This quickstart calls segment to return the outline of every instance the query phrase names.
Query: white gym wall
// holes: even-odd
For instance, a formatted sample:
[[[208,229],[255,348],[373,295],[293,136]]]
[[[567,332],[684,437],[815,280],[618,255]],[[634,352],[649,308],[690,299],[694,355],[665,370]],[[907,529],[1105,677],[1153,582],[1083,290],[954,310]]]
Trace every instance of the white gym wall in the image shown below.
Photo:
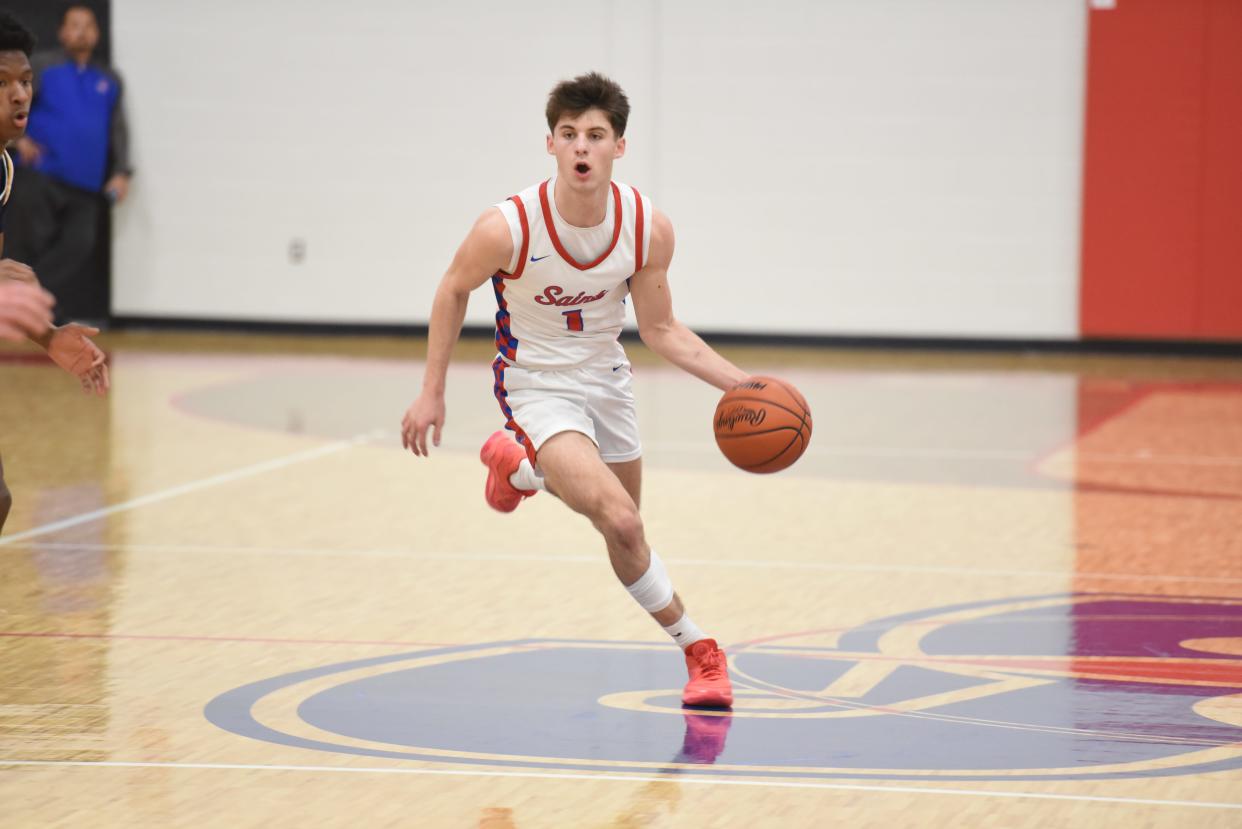
[[[406,0],[218,0],[209,4],[113,0],[114,58],[124,77],[138,172],[130,198],[115,214],[113,313],[120,316],[392,324],[425,324],[435,285],[468,227],[484,208],[554,171],[544,149],[546,93],[555,82],[593,68],[612,74],[631,94],[629,153],[614,168],[617,179],[634,183],[674,220],[679,245],[670,278],[678,316],[701,331],[790,334],[1075,339],[1086,8],[1082,0],[795,0],[762,4],[708,0],[639,0],[410,2]],[[472,300],[468,323],[487,325],[495,304],[485,287]]]

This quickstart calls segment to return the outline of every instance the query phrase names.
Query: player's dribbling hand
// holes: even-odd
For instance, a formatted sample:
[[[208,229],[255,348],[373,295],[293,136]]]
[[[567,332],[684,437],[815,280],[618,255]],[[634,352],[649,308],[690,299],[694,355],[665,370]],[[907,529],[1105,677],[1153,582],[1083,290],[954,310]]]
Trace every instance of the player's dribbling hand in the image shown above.
[[[0,339],[19,342],[28,338],[35,339],[46,334],[52,323],[52,308],[55,300],[49,293],[36,285],[19,282],[0,281]]]
[[[428,456],[427,431],[433,427],[432,442],[434,446],[440,446],[441,430],[445,417],[445,407],[443,396],[424,393],[407,409],[402,422],[402,438],[403,448],[408,449],[416,455]]]

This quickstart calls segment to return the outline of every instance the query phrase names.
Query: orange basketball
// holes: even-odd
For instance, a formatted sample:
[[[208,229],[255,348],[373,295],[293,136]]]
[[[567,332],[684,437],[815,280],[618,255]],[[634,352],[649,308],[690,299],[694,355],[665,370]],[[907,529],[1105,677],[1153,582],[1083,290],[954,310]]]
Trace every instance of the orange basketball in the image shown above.
[[[798,460],[806,449],[812,433],[812,417],[805,399],[791,384],[769,376],[752,376],[725,393],[716,407],[714,418],[714,432],[719,449],[731,463],[748,472],[769,473],[783,470]]]

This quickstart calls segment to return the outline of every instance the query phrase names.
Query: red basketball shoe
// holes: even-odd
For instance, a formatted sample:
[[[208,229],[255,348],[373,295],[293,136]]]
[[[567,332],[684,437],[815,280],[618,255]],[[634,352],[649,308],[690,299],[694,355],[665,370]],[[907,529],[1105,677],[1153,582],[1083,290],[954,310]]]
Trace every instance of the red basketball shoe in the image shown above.
[[[523,499],[535,495],[536,490],[517,490],[510,482],[510,477],[518,468],[526,453],[521,446],[511,440],[505,431],[501,430],[492,434],[481,448],[480,459],[489,468],[485,489],[485,501],[495,510],[506,513],[514,511]]]
[[[690,678],[683,691],[682,702],[687,705],[713,707],[728,707],[732,705],[733,695],[727,669],[727,660],[725,654],[718,646],[714,639],[702,639],[685,649],[685,658]]]

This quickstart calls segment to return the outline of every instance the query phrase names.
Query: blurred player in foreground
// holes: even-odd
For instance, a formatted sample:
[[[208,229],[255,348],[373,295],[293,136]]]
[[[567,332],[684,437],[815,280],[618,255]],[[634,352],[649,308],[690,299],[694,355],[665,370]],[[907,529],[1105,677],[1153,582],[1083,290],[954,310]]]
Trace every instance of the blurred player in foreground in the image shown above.
[[[39,286],[35,273],[27,266],[9,259],[0,259],[0,339],[15,341],[30,339],[44,348],[55,363],[78,378],[85,392],[104,395],[110,382],[104,355],[90,338],[99,330],[71,323],[60,327],[52,325],[53,298]],[[11,15],[0,11],[0,147],[25,134],[32,97],[32,69],[29,59],[34,43],[33,35]],[[0,255],[3,251],[3,215],[13,187],[13,162],[6,149],[0,152]],[[3,479],[3,464],[0,460],[0,531],[11,506],[11,495]]]

